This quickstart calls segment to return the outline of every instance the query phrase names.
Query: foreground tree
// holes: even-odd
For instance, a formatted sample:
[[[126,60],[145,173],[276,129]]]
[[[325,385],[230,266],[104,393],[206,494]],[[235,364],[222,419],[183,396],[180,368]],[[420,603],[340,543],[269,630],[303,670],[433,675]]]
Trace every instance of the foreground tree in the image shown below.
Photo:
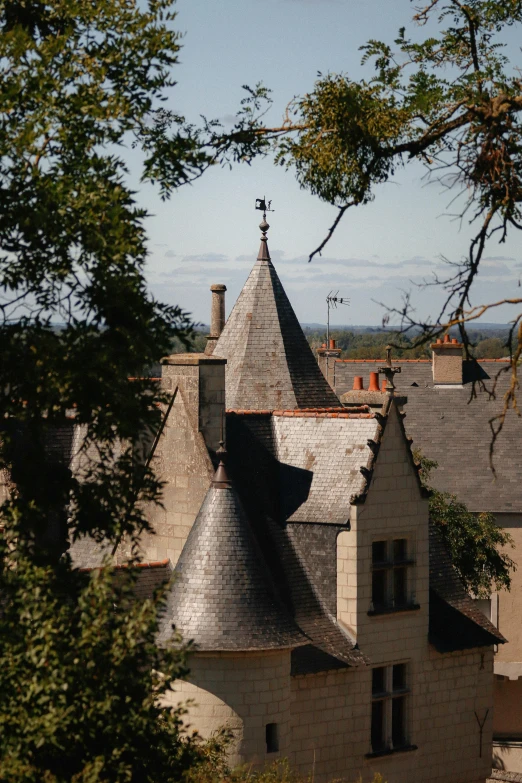
[[[190,129],[174,114],[165,123],[162,105],[179,49],[171,0],[51,0],[4,0],[0,5],[0,408],[1,412],[0,467],[4,476],[0,557],[0,778],[4,781],[68,783],[176,781],[209,750],[181,732],[180,711],[160,709],[161,696],[185,669],[183,650],[175,645],[159,654],[153,643],[161,601],[131,601],[133,568],[115,578],[111,567],[85,575],[75,570],[67,550],[70,542],[86,534],[115,548],[124,535],[133,550],[147,523],[143,505],[159,500],[161,487],[144,460],[145,445],[158,428],[159,390],[154,382],[143,377],[143,367],[168,353],[174,336],[186,339],[190,323],[181,309],[160,304],[147,293],[143,272],[147,255],[144,218],[126,181],[125,147],[132,142],[143,150],[143,179],[158,183],[163,195],[202,172],[211,159],[198,149]],[[62,448],[71,441],[72,424],[83,433],[74,456],[80,469],[71,473]]]
[[[493,421],[494,433],[501,428],[507,409],[516,407],[519,361],[522,354],[522,298],[516,294],[497,302],[472,303],[473,288],[488,241],[497,239],[502,243],[510,231],[522,229],[522,103],[520,70],[508,61],[502,36],[506,29],[522,22],[522,3],[518,0],[432,0],[415,10],[411,35],[401,26],[393,45],[372,39],[363,47],[363,63],[374,63],[374,77],[356,82],[341,74],[321,75],[309,93],[290,102],[282,126],[269,128],[253,123],[252,137],[273,143],[277,162],[293,170],[301,187],[338,208],[337,216],[325,239],[310,255],[310,261],[322,251],[348,210],[374,200],[379,185],[388,181],[397,169],[411,162],[422,162],[430,178],[435,178],[463,200],[462,215],[476,226],[467,257],[451,263],[446,279],[433,279],[446,292],[442,309],[431,318],[420,322],[407,297],[402,309],[387,312],[398,317],[401,333],[422,331],[416,342],[423,345],[450,327],[457,326],[468,353],[470,348],[466,325],[504,304],[512,308],[510,385],[503,410]],[[218,134],[211,142],[219,155],[228,152]],[[231,134],[230,142],[242,139],[241,132]]]

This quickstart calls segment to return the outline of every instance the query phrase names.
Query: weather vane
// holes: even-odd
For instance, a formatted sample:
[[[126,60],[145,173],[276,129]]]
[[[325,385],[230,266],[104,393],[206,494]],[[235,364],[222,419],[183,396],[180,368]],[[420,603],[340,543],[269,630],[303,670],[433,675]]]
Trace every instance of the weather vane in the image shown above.
[[[267,202],[265,196],[261,199],[256,199],[255,204],[255,209],[263,211],[263,219],[266,220],[266,212],[271,212],[275,211],[271,209],[271,201]]]
[[[330,309],[336,309],[339,304],[349,306],[350,304],[350,299],[343,297],[338,297],[339,291],[333,292],[331,290],[326,299],[327,305],[327,341],[326,345],[329,346],[330,324]]]

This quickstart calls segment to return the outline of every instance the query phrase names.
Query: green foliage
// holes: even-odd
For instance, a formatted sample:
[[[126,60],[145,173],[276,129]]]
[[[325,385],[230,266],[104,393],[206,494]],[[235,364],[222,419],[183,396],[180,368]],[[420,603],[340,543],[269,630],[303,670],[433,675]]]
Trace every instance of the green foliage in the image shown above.
[[[385,181],[393,174],[395,166],[392,157],[375,156],[380,145],[395,141],[408,117],[398,106],[393,96],[387,97],[380,86],[353,83],[347,77],[328,75],[319,79],[313,91],[297,102],[294,110],[304,128],[296,139],[290,135],[280,142],[277,160],[280,164],[294,167],[299,184],[329,203],[340,205],[352,201],[357,204],[367,203],[372,197],[372,185]]]
[[[230,770],[227,765],[225,758],[222,754],[217,762],[214,758],[209,765],[198,765],[186,778],[187,783],[243,783],[247,781],[254,783],[314,783],[314,771],[306,775],[301,775],[292,770],[286,759],[281,759],[274,762],[261,769],[254,769],[249,766],[240,767]],[[371,783],[386,783],[385,778],[377,772]],[[341,783],[340,779],[331,779],[327,783]],[[357,783],[363,783],[360,776]]]
[[[322,243],[309,255],[309,260],[322,251],[349,208],[369,203],[375,196],[379,185],[388,182],[397,169],[411,161],[423,163],[430,179],[436,179],[444,188],[456,190],[455,199],[460,216],[477,223],[466,257],[451,262],[446,275],[433,280],[445,290],[441,312],[419,321],[407,293],[400,308],[390,308],[384,322],[388,323],[391,314],[397,316],[403,334],[417,327],[417,344],[426,344],[444,328],[459,324],[460,339],[469,347],[465,324],[501,304],[519,308],[522,298],[515,296],[472,308],[470,294],[489,240],[495,237],[502,243],[510,230],[522,228],[522,103],[520,69],[507,60],[502,34],[506,27],[522,23],[522,3],[518,0],[471,0],[465,4],[456,0],[433,0],[415,12],[411,32],[402,26],[392,44],[372,39],[362,46],[362,64],[373,65],[373,75],[355,82],[346,74],[320,74],[311,91],[291,102],[281,128],[265,128],[266,135],[273,140],[276,162],[294,170],[299,185],[340,210]],[[513,362],[514,380],[506,404],[515,407],[516,364],[522,349],[522,334],[520,330]],[[517,308],[513,322],[518,328],[520,316]]]
[[[437,467],[437,463],[425,457],[418,451],[413,453],[421,468],[421,477],[424,485],[430,489],[429,511],[431,521],[436,525],[444,540],[452,557],[453,563],[468,592],[478,597],[490,597],[492,590],[510,589],[512,572],[516,566],[505,550],[514,546],[512,537],[496,523],[494,515],[488,512],[476,514],[469,511],[465,505],[459,501],[455,495],[433,489],[429,483],[432,470]]]
[[[160,653],[155,644],[160,596],[155,600],[137,601],[134,595],[132,569],[115,573],[111,568],[98,569],[88,574],[71,571],[66,560],[57,567],[37,566],[26,559],[19,559],[2,575],[3,611],[0,617],[0,689],[2,693],[0,712],[0,779],[9,783],[70,783],[96,783],[100,781],[152,783],[179,781],[184,770],[206,761],[208,752],[198,737],[185,735],[181,726],[182,709],[162,707],[160,701],[174,679],[186,673],[185,649],[175,637],[172,646]]]
[[[0,468],[9,491],[2,495],[0,565],[0,691],[0,780],[41,783],[164,783],[181,780],[184,770],[204,760],[219,745],[184,736],[180,726],[181,711],[162,708],[160,699],[175,678],[186,673],[184,651],[177,645],[160,653],[154,643],[161,601],[132,601],[132,570],[115,572],[108,567],[87,576],[75,570],[67,553],[68,542],[89,535],[113,549],[125,535],[134,554],[140,533],[149,526],[143,509],[161,498],[161,484],[143,460],[166,401],[155,382],[142,372],[168,354],[175,338],[187,342],[192,328],[183,310],[156,302],[145,288],[144,267],[147,257],[144,217],[127,182],[126,151],[131,144],[141,150],[142,180],[156,183],[163,197],[201,174],[216,156],[201,149],[200,133],[163,109],[179,50],[172,0],[5,0],[0,3],[0,411]],[[71,420],[81,427],[82,440],[71,442],[78,467],[74,474],[64,464],[62,445],[71,436]]]

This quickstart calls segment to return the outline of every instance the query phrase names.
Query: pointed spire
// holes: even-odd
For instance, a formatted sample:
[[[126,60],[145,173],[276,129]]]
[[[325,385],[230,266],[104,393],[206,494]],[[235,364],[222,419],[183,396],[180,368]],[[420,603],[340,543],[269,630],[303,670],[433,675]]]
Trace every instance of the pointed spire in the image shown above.
[[[268,410],[340,406],[339,400],[323,375],[302,330],[270,258],[266,236],[269,226],[263,213],[261,244],[257,260],[220,336],[214,351],[215,355],[227,359],[226,374],[226,408],[233,409]],[[260,200],[261,208],[266,205]]]
[[[268,574],[268,570],[241,502],[227,474],[223,458],[223,448],[218,469],[184,546],[174,572],[174,581],[170,589],[158,636],[159,645],[166,643],[172,635],[172,625],[176,626],[186,640],[192,639],[200,650],[242,650],[291,648],[305,644],[307,640],[301,633],[275,593]]]
[[[211,485],[218,489],[230,489],[231,485],[226,468],[226,464],[227,452],[223,440],[220,440],[219,447],[216,452],[216,454],[219,458],[218,467],[214,475]]]

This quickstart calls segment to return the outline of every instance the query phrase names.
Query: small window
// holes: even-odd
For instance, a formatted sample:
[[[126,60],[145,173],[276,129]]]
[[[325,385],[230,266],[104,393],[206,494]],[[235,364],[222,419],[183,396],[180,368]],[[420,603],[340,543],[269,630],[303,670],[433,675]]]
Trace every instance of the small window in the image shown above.
[[[393,568],[393,598],[394,606],[397,607],[405,606],[407,603],[407,571],[405,567]]]
[[[389,541],[377,541],[372,543],[372,605],[369,611],[377,613],[384,611],[407,608],[410,602],[410,596],[412,592],[411,569],[413,562],[409,553],[409,545],[406,537]]]
[[[385,570],[374,570],[372,573],[372,601],[375,609],[382,609],[386,607],[387,603],[387,574]]]
[[[385,703],[382,699],[381,701],[373,701],[372,706],[371,731],[371,743],[372,751],[376,752],[384,750],[386,746],[385,729]]]
[[[397,664],[392,667],[393,671],[392,676],[392,688],[394,692],[406,688],[406,666],[403,662],[402,664]]]
[[[394,697],[392,700],[392,742],[394,748],[402,747],[406,744],[405,727],[405,707],[406,699],[405,695],[400,697]]]
[[[386,693],[385,676],[386,671],[385,667],[380,667],[372,669],[372,695],[381,695]]]
[[[373,753],[383,752],[407,746],[408,742],[407,729],[407,709],[409,694],[407,683],[407,664],[400,663],[390,666],[374,668],[372,672],[372,701],[371,724],[371,747]]]
[[[386,541],[378,541],[372,543],[372,563],[375,564],[385,563],[387,559],[386,554]]]
[[[393,541],[393,557],[394,563],[408,560],[407,559],[407,539],[397,539]]]
[[[278,723],[270,723],[266,725],[265,734],[266,732],[266,752],[270,753],[279,752],[279,738]]]

